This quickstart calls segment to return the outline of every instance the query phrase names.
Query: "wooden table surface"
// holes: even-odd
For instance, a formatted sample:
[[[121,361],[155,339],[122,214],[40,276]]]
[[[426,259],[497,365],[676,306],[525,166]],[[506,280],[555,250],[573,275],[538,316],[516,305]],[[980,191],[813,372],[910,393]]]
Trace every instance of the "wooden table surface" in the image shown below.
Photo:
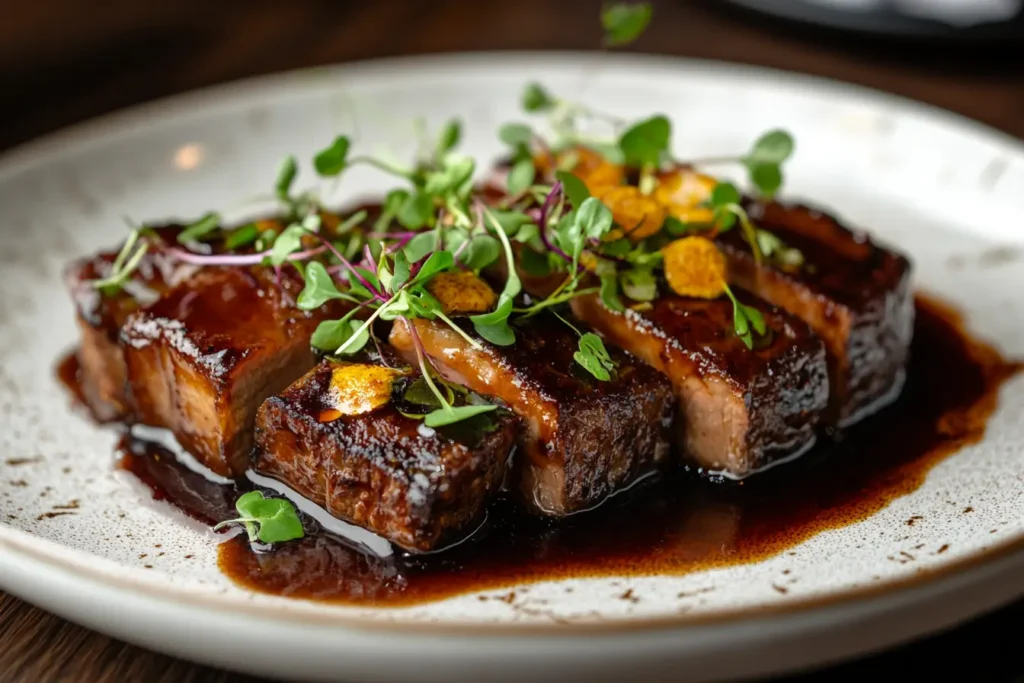
[[[37,0],[8,9],[0,23],[0,86],[6,106],[0,108],[0,150],[74,122],[146,100],[242,77],[311,65],[395,55],[468,50],[521,49],[593,49],[601,39],[596,19],[601,0],[410,0],[220,0],[180,0],[176,2]],[[804,72],[871,86],[950,109],[1024,138],[1024,45],[966,50],[889,43],[797,29],[721,9],[714,2],[656,1],[656,21],[633,49],[638,51],[726,60]],[[254,680],[158,655],[83,629],[0,593],[0,679],[12,682],[250,681]],[[967,680],[1024,682],[1024,661],[1018,649],[1024,621],[1023,602],[945,634],[867,659],[790,680],[819,681],[842,677],[872,678],[899,673],[940,680],[962,670]]]

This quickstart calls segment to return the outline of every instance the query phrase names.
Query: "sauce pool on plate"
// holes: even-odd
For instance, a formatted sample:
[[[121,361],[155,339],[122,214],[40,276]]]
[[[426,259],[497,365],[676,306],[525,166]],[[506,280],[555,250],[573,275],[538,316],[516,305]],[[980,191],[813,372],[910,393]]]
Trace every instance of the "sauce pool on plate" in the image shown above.
[[[933,466],[962,447],[981,439],[1003,382],[1019,371],[1022,365],[1004,360],[995,349],[968,336],[956,311],[926,297],[917,297],[914,337],[904,390],[896,402],[847,431],[823,434],[813,449],[797,460],[740,482],[712,481],[693,472],[679,472],[635,486],[596,510],[556,521],[536,517],[518,509],[508,498],[491,505],[486,522],[469,540],[440,553],[420,557],[399,552],[383,559],[321,529],[313,519],[304,518],[308,536],[261,551],[252,548],[243,533],[220,545],[220,568],[239,585],[262,592],[347,604],[401,606],[532,581],[602,576],[673,575],[755,561],[779,554],[820,532],[858,522],[919,487]],[[155,497],[208,524],[235,516],[233,501],[251,484],[216,484],[179,464],[172,453],[153,443],[128,436],[121,440],[119,464],[149,486]],[[75,393],[74,361],[64,360],[57,373]]]

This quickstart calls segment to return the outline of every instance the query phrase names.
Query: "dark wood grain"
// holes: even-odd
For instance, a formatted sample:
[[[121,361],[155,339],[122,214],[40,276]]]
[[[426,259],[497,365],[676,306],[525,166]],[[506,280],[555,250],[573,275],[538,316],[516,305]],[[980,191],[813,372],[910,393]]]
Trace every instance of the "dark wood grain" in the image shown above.
[[[6,105],[0,109],[0,151],[66,125],[139,102],[229,80],[298,67],[387,56],[464,50],[593,49],[601,36],[596,20],[600,0],[409,0],[220,0],[181,0],[174,2],[40,0],[11,4],[0,24],[0,88]],[[809,73],[871,86],[950,109],[1024,138],[1024,45],[967,51],[921,44],[897,44],[794,29],[748,15],[722,11],[713,2],[656,1],[656,22],[634,47],[636,51],[726,60]],[[203,681],[256,681],[135,648],[69,623],[0,593],[0,679],[14,683],[65,681],[76,683]],[[945,634],[878,656],[791,680],[806,682],[844,678],[881,679],[899,671],[919,679],[943,680],[962,670],[964,680],[1024,681],[1024,665],[1017,646],[1024,619],[1024,602]]]

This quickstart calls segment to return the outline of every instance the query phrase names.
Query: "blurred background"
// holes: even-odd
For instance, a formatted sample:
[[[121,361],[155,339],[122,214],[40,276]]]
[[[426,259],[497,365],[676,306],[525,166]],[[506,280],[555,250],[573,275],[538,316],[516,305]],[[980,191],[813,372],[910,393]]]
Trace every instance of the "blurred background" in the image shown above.
[[[468,50],[594,50],[600,45],[599,0],[74,0],[0,0],[0,151],[75,122],[152,99],[249,76],[315,65],[390,56]],[[893,92],[955,111],[1024,138],[1024,0],[655,0],[655,20],[631,50],[760,65],[839,79]],[[73,626],[0,593],[0,679],[7,681],[119,681],[250,680],[149,653]],[[837,669],[792,680],[806,682],[851,677],[879,677],[907,670],[919,677],[1024,683],[1024,662],[1017,652],[1024,605],[1018,604],[952,632]]]
[[[595,49],[601,42],[597,18],[601,0],[351,0],[102,0],[0,0],[0,87],[5,105],[0,110],[0,150],[78,120],[140,102],[203,86],[254,75],[312,65],[389,56],[462,50]],[[751,63],[831,77],[884,89],[949,108],[1018,135],[1024,135],[1024,0],[655,0],[655,22],[631,50]]]

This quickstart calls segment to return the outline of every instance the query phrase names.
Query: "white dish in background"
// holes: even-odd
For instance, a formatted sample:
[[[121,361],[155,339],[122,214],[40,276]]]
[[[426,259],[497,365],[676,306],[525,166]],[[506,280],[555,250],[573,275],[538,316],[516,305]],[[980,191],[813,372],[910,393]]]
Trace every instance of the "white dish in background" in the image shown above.
[[[412,116],[423,115],[435,126],[453,114],[465,119],[464,150],[489,159],[501,151],[494,132],[502,121],[521,118],[516,101],[524,81],[541,80],[557,92],[629,118],[664,112],[674,120],[676,151],[690,157],[743,149],[763,130],[780,125],[794,132],[799,148],[789,168],[786,194],[822,205],[912,254],[918,287],[965,310],[971,331],[1013,357],[1024,357],[1024,260],[986,266],[979,256],[1006,244],[1024,248],[1018,219],[1024,212],[1024,145],[970,121],[896,98],[836,83],[726,65],[648,57],[488,54],[393,60],[274,76],[175,98],[77,127],[15,150],[0,159],[0,282],[5,293],[0,300],[0,454],[0,587],[80,623],[151,648],[217,665],[269,675],[321,679],[436,681],[603,679],[663,674],[695,680],[786,670],[873,650],[946,626],[1024,594],[1024,377],[1006,384],[985,440],[939,463],[920,488],[858,524],[821,533],[782,555],[756,563],[673,577],[573,580],[571,594],[558,582],[531,585],[508,602],[469,595],[399,610],[340,607],[253,594],[235,586],[216,569],[216,540],[198,525],[178,523],[112,465],[113,432],[96,428],[73,412],[53,375],[53,363],[75,340],[72,311],[59,275],[67,260],[114,243],[123,235],[122,214],[141,220],[191,216],[267,191],[281,158],[291,152],[306,160],[338,132],[357,132],[357,144],[409,152],[413,143]],[[380,188],[381,176],[361,172],[346,180],[341,193],[349,197]],[[78,502],[74,514],[46,517],[55,504]],[[893,561],[914,547],[914,562]],[[628,588],[639,600],[615,600]]]

